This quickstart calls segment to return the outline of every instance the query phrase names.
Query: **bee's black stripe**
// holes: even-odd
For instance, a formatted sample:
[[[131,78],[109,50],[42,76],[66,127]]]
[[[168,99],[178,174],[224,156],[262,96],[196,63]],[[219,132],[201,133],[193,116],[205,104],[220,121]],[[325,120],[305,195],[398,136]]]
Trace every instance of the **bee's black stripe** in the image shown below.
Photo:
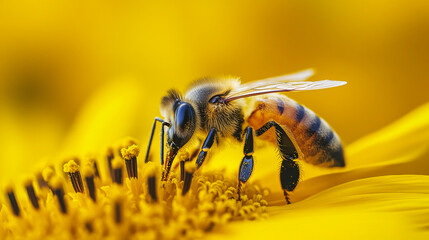
[[[277,98],[276,100],[277,104],[277,108],[278,108],[280,114],[283,114],[285,108],[285,104],[284,103],[281,99]]]
[[[312,136],[320,129],[321,125],[321,119],[317,116],[315,114],[315,117],[314,121],[308,129],[309,138],[310,137]]]
[[[325,146],[329,145],[329,144],[334,138],[334,132],[330,129],[329,128],[329,132],[328,134],[324,139],[323,145],[327,145]]]
[[[340,147],[338,148],[331,153],[331,157],[335,160],[334,161],[335,164],[330,167],[343,167],[345,166],[345,162],[343,150],[342,146],[338,146]]]
[[[297,104],[296,113],[296,120],[298,123],[301,122],[305,115],[305,110],[303,106],[299,104]]]
[[[324,145],[325,147],[329,146],[329,145],[334,138],[334,133],[329,127],[324,124],[325,125],[321,126],[321,129],[324,129],[324,131],[327,131],[327,134],[318,134],[315,136],[314,143],[315,144],[323,147]]]

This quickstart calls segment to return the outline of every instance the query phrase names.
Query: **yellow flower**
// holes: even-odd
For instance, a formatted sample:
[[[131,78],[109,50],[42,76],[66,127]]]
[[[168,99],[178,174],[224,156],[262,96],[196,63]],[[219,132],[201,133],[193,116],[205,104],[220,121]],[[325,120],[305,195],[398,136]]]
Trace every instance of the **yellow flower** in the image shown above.
[[[349,87],[324,93],[290,95],[323,115],[337,130],[346,143],[377,129],[414,107],[426,102],[429,85],[425,71],[429,54],[427,0],[405,1],[295,1],[274,0],[269,2],[225,1],[191,3],[162,1],[97,1],[18,1],[2,1],[0,11],[0,182],[11,178],[13,182],[0,189],[0,239],[70,239],[100,236],[107,238],[186,238],[203,237],[245,239],[276,238],[359,238],[428,239],[428,145],[429,107],[425,105],[385,129],[365,137],[346,147],[347,165],[346,169],[322,169],[302,163],[302,180],[290,198],[293,204],[285,205],[278,177],[278,159],[272,147],[255,149],[255,170],[244,190],[245,195],[241,201],[236,201],[236,178],[242,152],[233,147],[229,149],[216,149],[216,155],[191,179],[194,166],[185,165],[183,180],[178,166],[164,186],[160,182],[159,147],[154,144],[150,163],[144,163],[144,155],[151,124],[158,111],[160,95],[170,88],[182,88],[191,80],[205,75],[236,74],[247,80],[276,75],[310,66],[317,68],[321,77],[349,81]],[[184,187],[192,188],[187,195],[181,196]],[[136,138],[122,140],[126,135]],[[30,174],[23,182],[20,177]],[[95,97],[86,101],[95,91]]]
[[[64,155],[70,154],[67,161],[46,166],[43,171],[36,175],[36,181],[6,187],[0,215],[0,235],[2,239],[27,238],[37,239],[134,238],[165,239],[190,238],[203,238],[259,239],[264,237],[305,238],[384,238],[402,239],[406,238],[421,239],[427,237],[429,232],[429,166],[428,162],[429,130],[429,104],[424,105],[393,124],[346,147],[347,166],[344,170],[320,169],[302,163],[304,176],[291,197],[292,204],[286,205],[275,174],[276,166],[268,161],[273,155],[270,148],[258,150],[256,157],[255,174],[244,187],[242,200],[237,202],[236,181],[235,176],[238,163],[235,151],[230,149],[219,152],[203,170],[190,177],[195,170],[192,164],[185,164],[184,172],[179,174],[179,169],[173,172],[168,182],[160,183],[160,168],[157,155],[150,157],[154,162],[145,163],[135,140],[129,139],[119,142],[109,139],[121,135],[120,131],[135,125],[124,123],[123,128],[111,129],[108,120],[99,128],[95,127],[99,120],[120,109],[123,119],[133,119],[139,94],[122,81],[120,85],[114,84],[95,98],[83,112],[64,151]],[[84,159],[73,156],[101,150],[99,157]],[[120,94],[112,97],[110,90],[119,88],[132,98],[124,99]],[[103,139],[94,139],[95,132],[112,132]],[[182,196],[182,189],[192,181],[191,190]],[[107,150],[104,141],[111,141],[112,150]],[[118,105],[110,104],[122,100],[130,104]],[[138,169],[132,168],[137,163]]]

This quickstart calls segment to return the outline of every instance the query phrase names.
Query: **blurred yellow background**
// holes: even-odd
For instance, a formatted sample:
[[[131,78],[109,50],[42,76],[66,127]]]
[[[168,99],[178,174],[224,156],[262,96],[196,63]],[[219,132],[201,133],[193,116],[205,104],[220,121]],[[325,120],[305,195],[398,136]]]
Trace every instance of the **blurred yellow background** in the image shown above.
[[[168,88],[186,89],[188,83],[203,76],[236,75],[246,81],[289,73],[311,67],[317,71],[314,79],[346,80],[349,84],[344,87],[320,91],[288,94],[293,98],[309,107],[329,122],[347,144],[392,122],[412,109],[428,101],[429,75],[429,2],[425,0],[393,1],[341,1],[337,0],[321,1],[157,1],[0,1],[0,180],[10,179],[18,174],[34,172],[39,162],[66,154],[97,150],[125,136],[134,136],[145,146],[153,118],[159,115],[159,101]]]

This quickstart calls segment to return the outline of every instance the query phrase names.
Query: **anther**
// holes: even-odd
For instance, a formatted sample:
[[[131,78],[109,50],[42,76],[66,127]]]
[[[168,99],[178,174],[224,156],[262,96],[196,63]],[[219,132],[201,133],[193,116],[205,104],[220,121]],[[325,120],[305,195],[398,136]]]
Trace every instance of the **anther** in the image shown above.
[[[180,161],[180,181],[184,181],[185,173],[185,161]]]
[[[114,215],[115,221],[118,225],[121,222],[122,218],[121,209],[122,207],[120,202],[115,202],[114,207]]]
[[[51,179],[55,174],[53,169],[51,168],[53,167],[48,167],[44,168],[42,172],[43,179],[46,183],[50,183],[49,182]]]
[[[6,189],[6,193],[10,202],[11,207],[13,212],[15,216],[20,216],[20,209],[16,199],[15,194],[13,190],[12,186],[7,186]]]
[[[122,185],[123,181],[123,175],[122,170],[123,166],[122,162],[119,158],[115,158],[112,162],[113,176],[113,182],[114,182],[118,184]]]
[[[146,164],[145,171],[145,176],[147,180],[147,187],[148,187],[147,191],[150,197],[152,202],[157,202],[158,200],[157,193],[156,182],[157,166],[153,163],[150,162]]]
[[[184,152],[179,153],[178,157],[180,161],[179,164],[180,162],[180,181],[184,181],[185,171],[185,162],[189,161],[189,155],[187,151],[182,151]]]
[[[116,224],[120,224],[122,222],[123,216],[123,206],[124,200],[122,192],[117,188],[113,188],[112,191],[112,197],[113,203],[112,205],[113,209],[112,209],[114,220]]]
[[[81,220],[84,224],[86,230],[90,233],[94,232],[93,221],[94,223],[94,215],[88,212],[83,212],[81,216],[80,216],[82,220]]]
[[[86,185],[89,193],[89,195],[93,201],[96,201],[96,192],[94,180],[94,172],[92,169],[88,168],[89,169],[85,169],[84,173]]]
[[[72,184],[75,191],[76,192],[84,193],[84,189],[81,175],[79,169],[79,165],[73,160],[71,160],[64,164],[63,169],[64,172],[69,174],[70,179]]]
[[[89,233],[92,233],[93,232],[93,228],[92,223],[88,221],[88,222],[85,223],[85,227]]]
[[[35,192],[31,179],[27,179],[24,184],[30,201],[35,209],[39,209],[39,205],[37,196],[36,196]]]
[[[48,187],[48,185],[46,181],[44,180],[43,175],[41,172],[38,172],[36,175],[37,182],[39,186],[40,189],[47,187]]]
[[[114,158],[114,151],[112,147],[109,147],[107,150],[106,156],[108,168],[109,170],[109,174],[112,180],[114,179],[113,169],[112,166],[112,162]]]
[[[55,193],[49,183],[50,183],[50,182],[52,178],[55,174],[54,169],[52,167],[48,166],[49,167],[44,168],[42,172],[43,181],[45,182],[48,187],[53,193],[55,196]]]
[[[139,154],[140,150],[138,145],[134,144],[132,144],[132,145],[126,148],[122,148],[121,150],[121,154],[125,162],[127,170],[128,176],[130,179],[133,178],[138,178],[137,167],[137,157]]]
[[[90,165],[93,169],[94,174],[93,174],[94,176],[99,178],[100,176],[97,162],[96,161],[94,158],[89,158],[88,161],[88,165]]]
[[[185,163],[185,168],[184,183],[182,191],[182,195],[184,196],[190,189],[194,172],[195,172],[196,168],[195,164],[192,162],[189,161]]]
[[[52,187],[53,191],[57,198],[61,212],[65,214],[67,213],[67,208],[66,203],[64,197],[64,191],[61,180],[59,177],[55,176],[51,178],[50,185]]]

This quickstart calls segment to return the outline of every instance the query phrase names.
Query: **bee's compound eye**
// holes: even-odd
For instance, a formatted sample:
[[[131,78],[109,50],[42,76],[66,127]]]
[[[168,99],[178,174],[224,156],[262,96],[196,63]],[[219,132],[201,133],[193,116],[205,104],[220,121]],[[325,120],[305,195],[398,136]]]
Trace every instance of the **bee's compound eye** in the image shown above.
[[[224,98],[222,96],[218,95],[217,95],[213,97],[208,101],[213,104],[224,103]]]
[[[174,112],[180,104],[181,101],[178,99],[177,98],[173,104],[173,107],[172,105]]]
[[[193,108],[189,103],[181,102],[176,109],[175,114],[175,122],[177,129],[178,130],[182,132],[188,130],[195,121],[195,112]]]

